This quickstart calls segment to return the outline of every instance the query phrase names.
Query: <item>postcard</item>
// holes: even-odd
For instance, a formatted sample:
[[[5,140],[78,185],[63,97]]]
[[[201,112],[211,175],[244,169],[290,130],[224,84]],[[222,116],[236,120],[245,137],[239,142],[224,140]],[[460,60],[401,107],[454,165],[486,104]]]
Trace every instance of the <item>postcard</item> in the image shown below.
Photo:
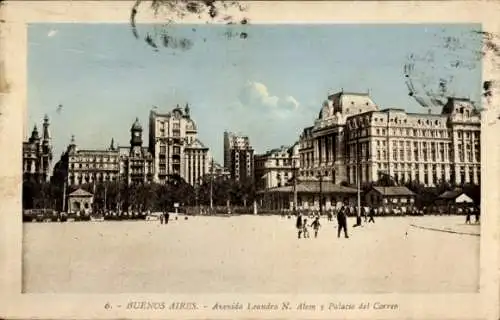
[[[425,2],[201,1],[138,1],[7,1],[1,4],[0,119],[1,279],[1,318],[174,318],[182,318],[447,319],[499,319],[498,213],[498,105],[499,3],[470,1]]]

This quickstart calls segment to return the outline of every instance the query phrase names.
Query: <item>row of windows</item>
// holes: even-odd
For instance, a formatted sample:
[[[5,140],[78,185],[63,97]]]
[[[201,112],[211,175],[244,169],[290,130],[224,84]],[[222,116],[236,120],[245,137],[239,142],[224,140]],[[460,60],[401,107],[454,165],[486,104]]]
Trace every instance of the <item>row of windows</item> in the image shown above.
[[[85,163],[87,164],[78,163],[80,164],[71,163],[70,166],[71,169],[118,169],[118,163],[91,164]]]
[[[391,176],[393,180],[399,183],[403,183],[411,181],[423,182],[426,185],[435,185],[443,181],[455,181],[458,176],[458,183],[480,183],[480,171],[475,172],[471,169],[467,172],[463,166],[460,169],[458,173],[453,170],[449,172],[449,176],[448,178],[446,172],[443,167],[439,173],[434,166],[432,170],[424,170],[422,176],[419,171],[403,169],[393,172]],[[372,177],[370,177],[370,168],[366,167],[359,171],[361,182],[373,181]],[[347,167],[347,171],[348,183],[356,183],[356,168]],[[378,173],[375,173],[375,180],[378,180]]]

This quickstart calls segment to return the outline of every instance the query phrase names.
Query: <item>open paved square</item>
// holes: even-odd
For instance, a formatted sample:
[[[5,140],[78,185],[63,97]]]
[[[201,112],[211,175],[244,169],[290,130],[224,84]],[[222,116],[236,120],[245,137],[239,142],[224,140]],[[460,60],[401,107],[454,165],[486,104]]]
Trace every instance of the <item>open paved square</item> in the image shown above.
[[[48,223],[24,223],[23,260],[23,291],[30,293],[130,293],[137,292],[160,293],[312,293],[366,293],[473,292],[478,290],[480,237],[478,225],[464,225],[464,217],[398,217],[378,218],[375,224],[365,224],[360,228],[352,228],[355,219],[349,218],[349,239],[337,238],[336,223],[321,219],[322,226],[318,238],[297,239],[295,220],[274,216],[199,217],[180,218],[162,226],[158,221]]]

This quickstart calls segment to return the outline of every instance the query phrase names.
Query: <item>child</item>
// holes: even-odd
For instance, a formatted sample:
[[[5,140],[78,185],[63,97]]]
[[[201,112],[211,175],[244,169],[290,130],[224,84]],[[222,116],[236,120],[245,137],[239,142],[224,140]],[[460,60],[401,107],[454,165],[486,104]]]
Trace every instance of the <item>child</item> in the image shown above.
[[[303,226],[303,228],[302,233],[304,238],[309,238],[309,233],[307,227],[307,219],[304,219]]]
[[[319,229],[321,226],[319,219],[321,217],[317,216],[311,225],[312,229],[313,227],[314,233],[314,237],[317,238],[318,233]]]

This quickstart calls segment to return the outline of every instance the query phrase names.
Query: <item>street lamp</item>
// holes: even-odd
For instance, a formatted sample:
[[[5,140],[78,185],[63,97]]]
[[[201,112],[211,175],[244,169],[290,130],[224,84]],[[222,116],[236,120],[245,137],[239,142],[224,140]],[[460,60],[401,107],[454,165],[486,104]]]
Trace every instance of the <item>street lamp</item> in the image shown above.
[[[319,180],[319,212],[320,216],[322,216],[323,210],[323,191],[322,186],[323,180],[323,176],[321,172],[320,173],[319,171],[317,176]]]

